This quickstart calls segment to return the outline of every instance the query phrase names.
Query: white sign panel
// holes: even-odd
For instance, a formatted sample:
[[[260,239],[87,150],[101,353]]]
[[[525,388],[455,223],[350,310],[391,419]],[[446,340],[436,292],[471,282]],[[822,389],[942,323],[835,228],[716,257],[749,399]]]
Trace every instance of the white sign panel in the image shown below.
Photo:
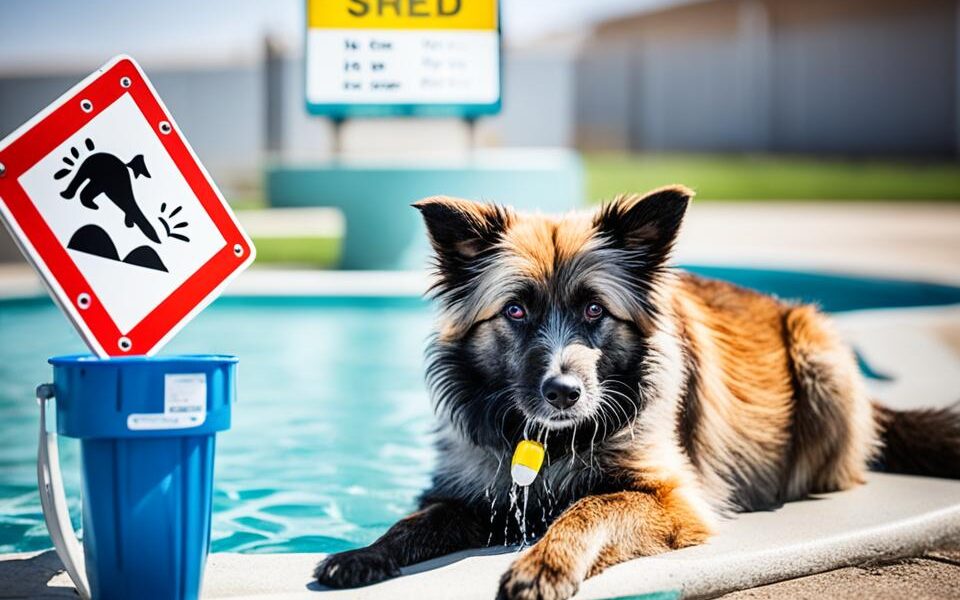
[[[48,224],[124,335],[130,330],[227,244],[129,95],[122,96],[19,178],[20,184],[46,218]],[[57,172],[67,172],[58,180]]]
[[[500,104],[500,40],[496,2],[492,0],[426,0],[387,2],[376,0],[309,0],[307,9],[308,27],[306,37],[306,94],[308,109],[317,113],[348,116],[378,109],[387,113],[416,113],[418,108],[431,108],[466,115],[498,112]]]

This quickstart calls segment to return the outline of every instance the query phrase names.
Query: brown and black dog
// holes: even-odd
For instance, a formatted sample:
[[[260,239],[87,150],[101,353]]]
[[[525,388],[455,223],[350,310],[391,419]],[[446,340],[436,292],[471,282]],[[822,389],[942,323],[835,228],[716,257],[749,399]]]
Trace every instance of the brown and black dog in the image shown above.
[[[334,587],[362,586],[398,575],[400,567],[462,549],[536,539],[501,578],[499,598],[569,599],[583,580],[619,562],[704,542],[719,519],[738,511],[766,509],[815,493],[847,489],[861,483],[871,463],[894,472],[960,477],[960,418],[953,410],[896,412],[870,403],[854,355],[816,307],[788,303],[723,282],[703,279],[668,267],[670,253],[692,193],[676,185],[641,196],[622,196],[592,212],[555,218],[518,213],[504,207],[439,196],[415,203],[424,217],[436,255],[438,323],[428,351],[428,382],[439,421],[438,462],[432,487],[422,496],[420,510],[399,522],[369,547],[328,556],[314,571],[319,582]],[[508,470],[513,447],[526,436],[545,442],[548,462],[528,492],[526,510],[519,511]]]

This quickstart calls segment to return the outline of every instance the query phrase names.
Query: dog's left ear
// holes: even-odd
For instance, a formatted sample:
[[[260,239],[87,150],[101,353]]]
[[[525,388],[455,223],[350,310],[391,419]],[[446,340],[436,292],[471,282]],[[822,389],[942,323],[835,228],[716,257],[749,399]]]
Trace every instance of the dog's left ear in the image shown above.
[[[600,208],[594,218],[594,224],[599,235],[603,236],[611,246],[640,253],[643,264],[656,267],[666,262],[676,238],[685,213],[694,192],[685,186],[675,185],[653,190],[644,196],[634,195],[620,196]]]

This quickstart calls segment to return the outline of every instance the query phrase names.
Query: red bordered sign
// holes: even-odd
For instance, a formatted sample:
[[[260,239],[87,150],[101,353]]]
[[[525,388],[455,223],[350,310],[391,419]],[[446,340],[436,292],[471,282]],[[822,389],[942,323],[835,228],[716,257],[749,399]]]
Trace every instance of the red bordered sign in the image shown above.
[[[130,57],[117,56],[0,143],[0,216],[90,347],[101,356],[152,354],[216,296],[229,280],[254,260],[254,247],[141,69]]]

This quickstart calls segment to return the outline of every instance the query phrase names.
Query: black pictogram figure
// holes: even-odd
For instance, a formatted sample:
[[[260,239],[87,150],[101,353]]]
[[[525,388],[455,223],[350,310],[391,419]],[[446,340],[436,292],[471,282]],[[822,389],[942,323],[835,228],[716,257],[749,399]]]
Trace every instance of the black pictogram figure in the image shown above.
[[[72,250],[108,259],[146,268],[167,272],[168,270],[155,250],[149,246],[143,245],[133,249],[121,260],[117,248],[106,231],[97,225],[90,224],[81,227],[72,236],[67,247]]]
[[[80,200],[83,206],[95,210],[100,207],[93,201],[101,194],[106,195],[124,214],[125,226],[130,227],[136,225],[145,236],[154,242],[160,243],[160,238],[138,205],[133,192],[132,180],[140,176],[150,177],[143,156],[139,154],[127,163],[112,154],[100,152],[90,155],[80,164],[68,186],[60,195],[66,199],[72,199],[86,182],[80,194]],[[73,170],[65,167],[53,175],[58,180],[67,176]],[[88,137],[85,141],[86,148],[91,151],[95,149],[92,141]],[[80,157],[76,148],[70,148],[74,160]],[[66,156],[63,161],[72,167],[74,162]]]

